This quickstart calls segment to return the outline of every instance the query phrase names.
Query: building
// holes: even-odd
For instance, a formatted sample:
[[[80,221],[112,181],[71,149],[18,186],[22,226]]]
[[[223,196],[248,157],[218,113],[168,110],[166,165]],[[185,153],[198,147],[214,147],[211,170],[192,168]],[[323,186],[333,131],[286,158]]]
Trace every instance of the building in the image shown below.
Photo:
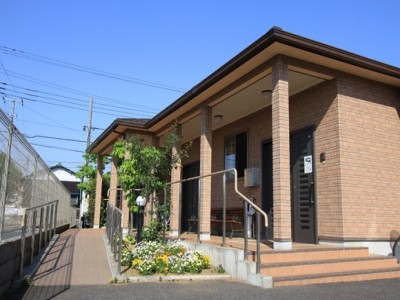
[[[273,241],[274,249],[291,249],[293,243],[327,244],[347,246],[368,246],[371,252],[385,254],[391,253],[392,236],[399,235],[400,191],[398,187],[400,180],[400,69],[383,63],[293,34],[274,27],[264,35],[150,120],[118,119],[105,130],[86,151],[102,156],[109,155],[116,140],[138,133],[150,142],[162,145],[163,137],[176,122],[182,143],[193,142],[188,159],[182,160],[182,168],[172,170],[172,181],[235,167],[238,172],[238,189],[247,197],[256,198],[256,204],[268,214],[268,228],[262,233]],[[222,206],[222,183],[218,177],[202,179],[200,200],[196,191],[197,185],[187,185],[180,204],[177,187],[173,187],[170,235],[175,236],[187,229],[186,218],[201,211],[199,218],[201,240],[209,240],[211,233],[211,210]],[[242,200],[232,193],[234,184],[231,180],[227,185],[228,207],[242,206]],[[116,197],[116,161],[112,160],[110,201]],[[96,194],[96,225],[98,221],[101,194]],[[101,187],[101,176],[97,176],[97,186]],[[97,173],[101,175],[101,165]]]
[[[71,170],[59,164],[50,168],[50,169],[53,173],[65,187],[70,193],[71,197],[70,205],[75,207],[78,208],[80,207],[80,188],[79,190],[78,185],[81,181],[80,179],[76,177],[74,172]]]

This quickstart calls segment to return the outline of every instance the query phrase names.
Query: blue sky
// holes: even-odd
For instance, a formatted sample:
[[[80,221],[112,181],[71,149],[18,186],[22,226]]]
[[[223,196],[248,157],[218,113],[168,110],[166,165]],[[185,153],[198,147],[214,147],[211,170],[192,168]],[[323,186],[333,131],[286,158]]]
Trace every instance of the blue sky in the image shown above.
[[[15,123],[18,129],[27,136],[44,161],[50,166],[60,163],[73,170],[83,162],[82,153],[86,147],[86,132],[82,129],[88,122],[89,98],[91,94],[94,99],[93,127],[100,128],[91,132],[91,142],[117,117],[150,117],[165,107],[241,51],[274,26],[278,26],[287,31],[395,66],[400,68],[400,0],[362,1],[356,0],[340,1],[322,1],[194,0],[144,1],[62,0],[56,1],[0,0],[0,87],[6,87],[5,94],[32,99],[24,101],[24,106],[16,105]],[[11,109],[11,102],[0,103],[0,108],[8,114]],[[93,73],[108,72],[102,76],[75,70],[83,68]],[[69,65],[60,66],[54,65],[65,62]],[[124,76],[123,80],[110,78]]]

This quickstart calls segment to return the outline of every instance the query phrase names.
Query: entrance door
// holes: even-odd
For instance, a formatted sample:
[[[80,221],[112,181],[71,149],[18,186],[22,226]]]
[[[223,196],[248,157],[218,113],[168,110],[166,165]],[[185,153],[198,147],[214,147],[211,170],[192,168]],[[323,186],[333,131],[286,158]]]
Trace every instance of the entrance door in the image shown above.
[[[315,230],[314,166],[313,161],[314,160],[313,149],[313,130],[308,130],[291,135],[290,139],[291,167],[292,227],[292,238],[294,242],[309,243],[316,243]],[[273,172],[272,165],[272,141],[263,143],[262,148],[262,208],[268,215],[268,229],[262,231],[262,239],[273,239],[273,228],[274,224],[273,207],[273,180],[272,176]]]
[[[181,214],[181,233],[189,230],[188,220],[191,216],[195,216],[198,218],[198,180],[192,180],[194,181],[189,181],[182,184],[182,204],[181,209],[182,207]],[[192,177],[199,176],[200,172],[200,166],[199,162],[195,162],[197,163],[190,164],[183,167],[183,173],[182,175],[183,179],[191,178]],[[197,228],[192,227],[190,232],[197,232]]]
[[[315,228],[315,208],[314,185],[314,171],[313,138],[313,130],[306,130],[292,135],[290,140],[291,164],[291,184],[292,188],[291,192],[292,204],[292,225],[293,241],[303,243],[316,243]]]

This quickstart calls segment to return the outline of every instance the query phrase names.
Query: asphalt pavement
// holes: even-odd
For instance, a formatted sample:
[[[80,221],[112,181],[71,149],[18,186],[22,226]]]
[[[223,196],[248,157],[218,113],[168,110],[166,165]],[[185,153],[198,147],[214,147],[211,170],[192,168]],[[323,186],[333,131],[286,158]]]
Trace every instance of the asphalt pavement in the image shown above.
[[[264,289],[240,282],[232,281],[161,282],[153,283],[137,283],[117,284],[95,285],[76,285],[60,289],[54,286],[42,287],[31,286],[26,290],[18,290],[13,293],[8,295],[5,299],[11,299],[15,300],[22,299],[58,299],[62,300],[83,299],[109,300],[118,299],[152,299],[156,300],[160,299],[177,300],[203,299],[210,300],[216,299],[220,300],[267,299],[272,299],[276,300],[285,299],[318,299],[331,300],[344,299],[348,300],[357,299],[400,299],[400,279],[394,280],[385,280],[351,283],[324,284],[320,285]]]
[[[161,299],[176,300],[204,299],[208,300],[219,299],[235,300],[272,299],[321,299],[325,300],[336,299],[400,299],[400,279],[394,279],[348,283],[342,283],[265,289],[245,283],[232,280],[197,281],[147,282],[111,283],[112,276],[108,262],[103,238],[105,230],[81,229],[70,229],[62,234],[56,239],[49,252],[41,262],[33,276],[31,285],[24,288],[16,288],[0,298],[0,300],[9,299],[13,300],[76,299],[114,300],[121,299]]]

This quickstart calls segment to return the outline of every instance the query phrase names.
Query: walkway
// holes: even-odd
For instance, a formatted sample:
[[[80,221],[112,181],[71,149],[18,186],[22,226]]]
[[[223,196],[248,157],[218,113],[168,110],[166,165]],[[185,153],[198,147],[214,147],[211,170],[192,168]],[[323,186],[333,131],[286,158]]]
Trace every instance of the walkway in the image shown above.
[[[105,229],[70,229],[60,235],[46,257],[41,263],[33,278],[32,286],[26,292],[23,299],[49,299],[66,291],[72,286],[83,285],[104,285],[109,283],[112,277],[107,258],[103,237],[105,234]]]

